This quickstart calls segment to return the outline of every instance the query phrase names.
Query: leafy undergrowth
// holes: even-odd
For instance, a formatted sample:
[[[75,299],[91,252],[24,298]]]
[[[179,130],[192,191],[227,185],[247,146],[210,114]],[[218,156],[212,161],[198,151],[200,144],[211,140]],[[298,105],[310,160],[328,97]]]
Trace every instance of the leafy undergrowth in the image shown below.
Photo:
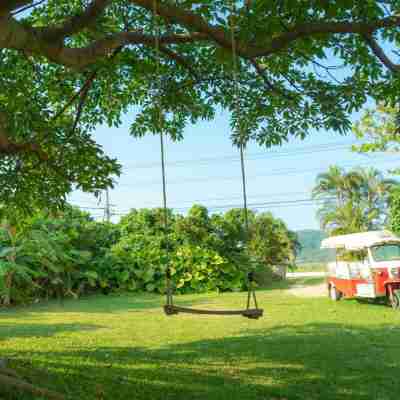
[[[253,399],[352,399],[397,399],[400,388],[400,313],[382,305],[360,304],[354,301],[331,302],[326,298],[304,299],[287,295],[284,284],[276,284],[273,289],[258,292],[259,302],[265,309],[265,318],[255,321],[236,317],[164,316],[160,307],[163,299],[154,295],[105,296],[67,302],[63,305],[56,303],[0,312],[0,357],[12,359],[12,366],[35,384],[65,393],[68,399],[156,399],[216,399],[220,400]],[[179,296],[176,301],[181,304],[215,308],[238,308],[246,301],[243,294],[211,295]],[[18,393],[10,393],[5,399],[33,399]]]

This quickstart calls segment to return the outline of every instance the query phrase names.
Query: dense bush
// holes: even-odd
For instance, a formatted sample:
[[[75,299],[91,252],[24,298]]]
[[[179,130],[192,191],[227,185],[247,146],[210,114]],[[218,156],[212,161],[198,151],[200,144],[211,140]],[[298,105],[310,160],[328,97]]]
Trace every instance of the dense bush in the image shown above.
[[[17,229],[12,229],[6,225],[2,227],[0,259],[0,297],[5,304],[28,301],[59,296],[68,296],[77,297],[84,293],[95,290],[99,283],[98,269],[112,244],[118,240],[118,229],[110,224],[99,224],[91,220],[89,216],[71,208],[61,215],[55,216],[39,214],[28,220],[23,221]]]
[[[117,224],[95,222],[86,214],[71,208],[57,215],[39,214],[12,226],[5,224],[0,232],[0,299],[3,304],[24,303],[57,297],[76,297],[98,291],[105,293],[122,290],[164,293],[166,272],[169,267],[176,292],[183,293],[242,290],[245,286],[245,274],[251,269],[265,269],[272,265],[293,263],[296,247],[296,237],[286,227],[282,221],[275,219],[270,213],[256,214],[249,212],[250,234],[248,238],[244,226],[243,210],[231,210],[223,215],[209,215],[206,208],[195,205],[185,217],[168,211],[168,226],[166,231],[164,224],[164,212],[160,209],[133,210]]]
[[[170,268],[173,282],[177,292],[183,293],[194,292],[204,292],[214,290],[240,290],[244,283],[244,272],[249,262],[242,250],[242,237],[238,235],[231,235],[232,224],[227,223],[221,224],[218,218],[210,218],[206,209],[200,206],[194,206],[185,217],[168,215],[168,232],[163,227],[163,215],[160,209],[133,211],[121,220],[120,226],[123,233],[121,240],[110,250],[122,264],[126,266],[125,274],[127,286],[149,291],[164,292],[166,269]]]

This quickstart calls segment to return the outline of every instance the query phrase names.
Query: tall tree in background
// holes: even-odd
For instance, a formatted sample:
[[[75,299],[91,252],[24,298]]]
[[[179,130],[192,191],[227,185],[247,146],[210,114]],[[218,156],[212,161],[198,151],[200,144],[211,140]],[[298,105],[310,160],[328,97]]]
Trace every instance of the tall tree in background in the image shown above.
[[[353,146],[355,151],[364,153],[373,152],[381,152],[391,154],[395,154],[400,153],[400,110],[398,106],[391,106],[380,103],[374,108],[370,108],[365,111],[360,119],[355,125],[353,129],[356,136],[365,142],[359,146]],[[397,188],[392,191],[390,196],[389,219],[389,227],[395,234],[400,234],[400,190]],[[376,192],[380,190],[385,190],[385,188],[379,187],[379,182],[372,177],[378,185]],[[400,172],[400,168],[397,168],[390,172],[398,175]]]
[[[367,226],[369,230],[381,226],[386,223],[388,208],[391,197],[392,190],[397,187],[399,183],[395,179],[385,178],[381,172],[374,168],[363,169],[361,168],[355,171],[360,178],[360,185],[358,188],[361,203],[365,203],[366,219],[368,222]]]
[[[257,215],[251,227],[251,236],[248,245],[250,253],[256,257],[262,263],[270,267],[277,267],[277,271],[281,270],[283,278],[286,274],[287,266],[294,265],[296,257],[300,248],[297,234],[289,230],[284,222],[280,219],[275,218],[270,212],[265,212]]]
[[[398,235],[400,235],[400,190],[398,189],[392,192],[390,204],[389,217],[389,227],[391,231]]]
[[[373,168],[365,169],[357,169],[347,172],[337,166],[331,167],[328,172],[319,175],[313,193],[313,197],[323,201],[322,206],[318,212],[320,219],[322,228],[330,234],[341,234],[372,230],[382,227],[386,223],[390,194],[392,189],[399,185],[396,180],[389,179],[385,179],[381,172]]]
[[[222,108],[232,113],[232,125],[260,144],[268,146],[282,143],[292,136],[305,137],[312,127],[344,133],[351,129],[350,114],[361,108],[368,97],[394,105],[398,103],[400,66],[395,61],[397,46],[400,40],[400,3],[395,0],[346,1],[336,2],[306,0],[298,1],[258,0],[234,3],[237,8],[232,16],[231,0],[199,1],[158,0],[156,9],[159,16],[161,65],[157,70],[154,31],[154,0],[49,0],[45,1],[3,0],[0,5],[0,201],[25,207],[59,205],[74,187],[94,193],[112,184],[112,177],[119,174],[121,168],[92,140],[91,133],[98,124],[120,125],[122,116],[134,107],[139,109],[130,129],[134,137],[158,131],[157,103],[162,105],[165,114],[164,129],[174,139],[181,138],[184,127],[199,120],[212,118],[216,110]],[[241,93],[238,108],[232,83],[232,48],[230,30],[233,25],[238,57],[238,79]],[[157,85],[159,102],[154,101],[157,81]],[[236,128],[233,140],[238,141]]]
[[[334,198],[337,204],[341,206],[345,204],[351,194],[355,192],[355,190],[359,184],[359,177],[353,173],[347,173],[341,168],[337,166],[330,166],[328,171],[317,175],[316,184],[313,190],[313,197],[317,198],[321,197],[325,198],[328,196]]]

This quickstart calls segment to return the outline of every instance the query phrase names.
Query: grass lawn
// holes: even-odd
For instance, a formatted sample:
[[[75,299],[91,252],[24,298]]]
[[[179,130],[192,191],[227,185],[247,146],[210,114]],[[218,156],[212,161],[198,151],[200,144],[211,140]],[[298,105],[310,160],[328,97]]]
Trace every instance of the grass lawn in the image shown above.
[[[68,301],[62,306],[56,303],[0,312],[0,356],[13,359],[13,366],[37,384],[66,393],[70,399],[136,399],[140,400],[175,399],[189,400],[194,399],[228,400],[261,399],[281,400],[286,399],[372,399],[376,400],[397,399],[400,391],[400,313],[382,305],[360,304],[355,301],[332,302],[326,298],[299,298],[287,295],[278,283],[273,288],[258,293],[259,299],[266,312],[265,317],[257,322],[239,317],[164,316],[160,308],[162,301],[160,297],[148,295],[99,296],[77,301]],[[176,302],[206,307],[239,308],[245,300],[243,294],[180,296]],[[28,399],[15,392],[4,399]]]

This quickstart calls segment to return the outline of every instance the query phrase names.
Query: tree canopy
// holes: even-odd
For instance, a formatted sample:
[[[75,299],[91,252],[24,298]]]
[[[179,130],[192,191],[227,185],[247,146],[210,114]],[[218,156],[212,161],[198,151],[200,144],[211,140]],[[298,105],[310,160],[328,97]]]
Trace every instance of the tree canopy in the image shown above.
[[[392,106],[381,103],[375,108],[370,108],[366,109],[358,122],[354,125],[353,130],[358,139],[362,139],[364,143],[358,146],[353,146],[354,150],[362,153],[373,152],[384,152],[394,154],[400,152],[399,141],[400,143],[399,130],[399,105]]]
[[[138,137],[158,130],[158,105],[163,109],[163,128],[174,140],[181,139],[184,126],[202,119],[210,119],[221,108],[232,112],[233,139],[237,141],[238,128],[247,138],[268,146],[281,143],[291,136],[304,137],[311,128],[322,128],[344,133],[351,128],[350,114],[362,107],[368,97],[395,105],[399,91],[398,66],[394,55],[400,35],[400,3],[395,0],[378,1],[254,0],[239,2],[227,0],[200,1],[144,0],[5,0],[0,3],[0,155],[2,159],[0,171],[0,201],[9,204],[37,206],[58,204],[73,187],[95,192],[112,184],[112,176],[120,174],[120,166],[93,141],[91,133],[98,124],[119,125],[124,114],[135,108],[140,110],[132,121],[131,134]],[[238,56],[238,98],[232,81],[232,32]],[[155,33],[159,31],[161,61],[157,63]]]

